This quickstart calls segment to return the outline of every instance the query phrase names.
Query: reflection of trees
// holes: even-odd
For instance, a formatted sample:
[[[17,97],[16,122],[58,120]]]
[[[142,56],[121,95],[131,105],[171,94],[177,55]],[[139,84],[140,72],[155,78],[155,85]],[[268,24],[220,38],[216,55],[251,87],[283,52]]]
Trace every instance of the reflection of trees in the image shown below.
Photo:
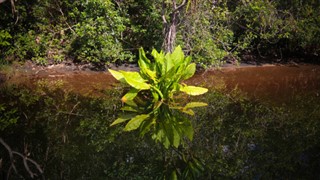
[[[318,174],[320,145],[320,105],[319,97],[299,97],[291,103],[291,107],[270,107],[242,98],[240,93],[236,91],[224,94],[218,91],[214,91],[196,100],[208,102],[209,107],[196,109],[196,116],[191,117],[195,133],[193,142],[186,141],[184,149],[165,149],[146,136],[142,138],[137,137],[135,133],[120,133],[122,128],[109,127],[116,117],[116,107],[121,105],[118,101],[122,91],[118,89],[106,92],[105,97],[88,97],[70,94],[66,91],[43,85],[42,90],[26,91],[22,87],[4,90],[0,90],[0,101],[10,101],[6,108],[18,108],[19,119],[16,125],[11,125],[1,132],[2,139],[7,142],[16,142],[10,144],[11,151],[22,152],[20,139],[25,139],[31,156],[43,168],[44,176],[53,179],[79,179],[83,178],[100,179],[153,179],[157,177],[170,177],[170,173],[174,170],[181,174],[188,172],[188,168],[197,164],[203,165],[204,169],[199,166],[198,179],[242,179],[251,179],[258,176],[268,179],[276,179],[283,178],[292,179],[296,178],[311,179]],[[23,164],[23,159],[20,155],[13,153],[16,164],[17,172],[27,172],[26,177],[30,177]],[[41,171],[31,162],[28,155],[26,160],[31,171],[41,177]],[[11,164],[6,163],[2,159],[2,169],[9,169]],[[6,157],[8,147],[0,151]],[[7,162],[10,162],[10,154],[7,158]],[[194,99],[184,99],[185,102]],[[27,116],[29,122],[25,121]]]
[[[24,155],[16,151],[13,151],[7,143],[6,144],[2,138],[0,138],[0,144],[2,144],[5,148],[6,149],[10,159],[9,158],[10,163],[9,164],[9,168],[5,170],[3,169],[2,168],[2,164],[5,163],[1,157],[0,162],[0,170],[2,174],[3,177],[6,177],[6,179],[10,179],[11,174],[13,174],[13,173],[20,178],[23,178],[23,175],[20,174],[16,167],[16,164],[17,162],[15,157],[17,156],[21,158],[21,160],[23,163],[24,168],[27,172],[28,173],[30,178],[39,178],[44,179],[43,172],[43,171],[39,164],[32,159],[30,158],[26,155]],[[34,171],[30,166],[30,164],[34,166],[35,167],[37,171]],[[6,170],[6,175],[5,173]]]

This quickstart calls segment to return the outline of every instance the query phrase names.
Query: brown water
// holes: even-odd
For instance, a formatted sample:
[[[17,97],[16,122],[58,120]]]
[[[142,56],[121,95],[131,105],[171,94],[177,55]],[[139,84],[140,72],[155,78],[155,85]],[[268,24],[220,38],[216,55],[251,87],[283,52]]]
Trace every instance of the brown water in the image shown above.
[[[132,133],[119,133],[122,127],[108,127],[116,119],[118,110],[121,106],[119,99],[121,92],[117,91],[119,84],[108,72],[79,71],[66,71],[59,69],[50,69],[27,72],[15,72],[11,75],[6,77],[0,74],[0,79],[7,79],[7,83],[22,83],[32,87],[35,82],[45,81],[41,87],[30,91],[22,86],[3,88],[0,94],[0,136],[15,152],[24,152],[39,163],[44,169],[44,176],[50,179],[154,179],[172,171],[170,167],[183,169],[185,165],[180,158],[194,157],[205,163],[205,172],[197,179],[319,179],[320,155],[320,66],[310,65],[294,66],[230,67],[198,73],[186,83],[226,91],[222,87],[226,87],[228,92],[236,88],[253,98],[266,102],[287,103],[278,107],[271,105],[234,97],[232,93],[223,93],[212,91],[201,97],[200,101],[208,102],[208,106],[197,109],[195,116],[189,117],[194,124],[195,133],[194,139],[183,151],[189,155],[181,155],[179,151],[175,156],[171,148],[167,151],[153,143],[147,138],[141,138]],[[14,161],[10,161],[8,150],[0,145],[0,156],[2,160],[1,175],[5,174],[12,167],[10,162],[14,162],[19,172],[26,177],[31,176],[26,172],[23,159],[17,156]],[[50,89],[50,82],[55,86],[59,81],[63,82],[64,89]],[[77,94],[65,92],[70,90],[87,96],[82,96]],[[303,97],[292,101],[294,95]]]
[[[269,66],[228,67],[220,69],[210,70],[196,74],[193,78],[187,81],[188,84],[198,85],[210,88],[214,88],[224,86],[229,90],[237,89],[240,90],[249,97],[252,98],[264,101],[281,102],[288,102],[293,96],[302,95],[320,96],[320,65],[278,66],[271,65]],[[66,88],[82,94],[91,94],[98,95],[105,90],[116,86],[117,82],[108,72],[78,71],[62,71],[45,70],[41,71],[24,73],[18,73],[8,80],[9,83],[21,83],[32,84],[39,80],[46,80],[51,81],[62,80]]]
[[[232,90],[236,88],[248,95],[248,97],[264,101],[281,102],[288,102],[293,96],[308,95],[319,97],[320,95],[320,66],[316,65],[300,65],[298,66],[266,66],[250,67],[228,68],[224,68],[220,70],[207,71],[197,75],[192,80],[191,78],[190,83],[200,85],[204,84],[209,87],[213,87],[219,84],[224,83],[228,90]]]

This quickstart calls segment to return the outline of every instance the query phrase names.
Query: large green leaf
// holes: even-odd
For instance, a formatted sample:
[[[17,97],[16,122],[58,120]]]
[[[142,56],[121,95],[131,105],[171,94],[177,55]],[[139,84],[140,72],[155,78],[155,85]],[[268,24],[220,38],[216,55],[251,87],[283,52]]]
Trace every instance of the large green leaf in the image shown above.
[[[185,136],[191,141],[193,140],[194,132],[194,130],[190,121],[191,120],[189,120],[185,118],[183,118],[183,123],[184,121],[182,129],[184,134],[184,136]]]
[[[138,62],[143,62],[147,64],[148,65],[152,64],[151,63],[151,61],[146,57],[145,52],[143,49],[144,48],[139,48],[139,58]]]
[[[160,77],[166,73],[165,64],[165,56],[163,52],[161,51],[159,54],[154,48],[151,54],[154,57],[156,65],[158,76]]]
[[[121,71],[121,74],[122,72],[124,78],[128,84],[136,89],[141,90],[145,90],[150,89],[150,85],[145,82],[145,78],[144,80],[138,72],[129,72]]]
[[[125,111],[138,112],[137,108],[135,108],[131,106],[127,106],[129,105],[122,107],[121,110]],[[130,101],[125,102],[127,103]]]
[[[187,104],[186,104],[184,108],[185,109],[193,108],[198,107],[203,107],[209,105],[207,103],[199,102],[191,102]]]
[[[125,94],[121,99],[122,102],[126,103],[128,101],[132,101],[137,95],[139,91],[138,89],[132,88],[131,88],[128,93]]]
[[[153,69],[152,65],[150,61],[146,56],[144,51],[141,47],[139,50],[139,58],[138,62],[140,69],[141,73],[149,79],[149,80],[156,81],[156,73]]]
[[[124,129],[124,131],[131,131],[137,129],[143,121],[149,118],[149,114],[141,114],[143,115],[138,115],[131,119],[126,125]]]
[[[108,69],[108,70],[114,78],[121,82],[126,82],[122,73],[111,69]]]
[[[196,115],[195,114],[193,110],[191,109],[183,109],[185,108],[181,109],[181,111],[192,116]]]
[[[165,61],[164,59],[165,63],[165,71],[166,73],[173,69],[174,65],[173,60],[171,57],[170,53],[167,53],[165,56]]]
[[[136,116],[136,114],[125,114],[123,115],[122,115],[113,122],[110,126],[114,126],[115,125],[129,120]]]
[[[187,93],[186,94],[195,96],[196,95],[200,95],[205,93],[209,90],[206,88],[199,87],[193,86],[181,86],[180,89],[180,91]]]
[[[172,59],[172,63],[173,63],[175,67],[177,67],[181,65],[182,65],[183,62],[185,58],[184,59],[184,54],[182,50],[181,46],[177,46],[172,53],[171,55],[170,53],[170,58]]]
[[[181,79],[182,80],[186,80],[193,76],[196,70],[196,64],[194,63],[190,64],[189,64],[184,71],[182,76]]]
[[[164,147],[168,149],[171,143],[169,140],[169,139],[166,133],[167,130],[165,129],[164,124],[160,122],[161,123],[156,124],[155,132],[152,136],[152,138],[156,141],[157,141],[161,142],[164,146]]]
[[[173,136],[169,138],[173,141],[171,142],[174,147],[178,148],[180,144],[180,142],[182,138],[180,135],[179,130],[179,126],[177,127],[173,125],[171,125],[170,129],[168,128],[172,133],[170,133],[171,136]],[[167,134],[169,135],[169,133]]]
[[[155,123],[156,125],[156,119],[154,116],[153,118],[148,120],[149,121],[143,121],[140,126],[140,135],[143,136],[149,131],[150,131],[150,129]]]

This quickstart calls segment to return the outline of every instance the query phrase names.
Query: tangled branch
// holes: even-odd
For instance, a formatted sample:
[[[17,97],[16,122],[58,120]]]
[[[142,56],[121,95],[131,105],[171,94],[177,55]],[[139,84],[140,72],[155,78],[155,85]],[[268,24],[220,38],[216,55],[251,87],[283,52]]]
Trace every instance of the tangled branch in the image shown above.
[[[24,166],[26,171],[27,171],[32,179],[36,177],[42,177],[42,179],[45,179],[43,175],[43,171],[39,164],[30,158],[18,152],[12,150],[8,144],[4,142],[4,141],[1,137],[0,140],[0,144],[2,144],[8,152],[10,160],[10,166],[8,170],[6,178],[7,180],[10,179],[10,175],[12,170],[15,171],[13,172],[19,176],[21,176],[18,171],[15,165],[14,155],[21,157]],[[34,172],[30,169],[30,163],[34,165],[38,171],[40,173],[38,174]],[[2,158],[1,161],[2,163]]]

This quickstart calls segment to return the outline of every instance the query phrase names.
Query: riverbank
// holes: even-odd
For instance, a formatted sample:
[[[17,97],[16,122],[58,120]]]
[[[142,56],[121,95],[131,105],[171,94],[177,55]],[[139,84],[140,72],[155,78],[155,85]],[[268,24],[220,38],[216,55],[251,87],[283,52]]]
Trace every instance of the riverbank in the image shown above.
[[[15,76],[29,76],[44,77],[48,76],[51,77],[58,76],[62,76],[75,73],[77,74],[85,73],[83,74],[90,73],[101,73],[108,72],[108,69],[120,70],[131,71],[138,71],[139,67],[135,64],[124,64],[120,65],[112,64],[99,64],[85,63],[87,64],[79,63],[74,63],[71,61],[66,61],[59,64],[53,64],[45,66],[35,64],[31,61],[27,61],[23,64],[15,63],[16,64],[8,65],[4,69],[0,69],[0,84],[11,78]],[[297,63],[293,61],[292,62],[282,63],[268,62],[260,63],[253,61],[247,61],[240,63],[228,62],[224,64],[220,67],[213,67],[208,69],[204,69],[198,66],[198,72],[211,71],[225,69],[230,69],[252,67],[280,66],[297,66],[304,63]]]

